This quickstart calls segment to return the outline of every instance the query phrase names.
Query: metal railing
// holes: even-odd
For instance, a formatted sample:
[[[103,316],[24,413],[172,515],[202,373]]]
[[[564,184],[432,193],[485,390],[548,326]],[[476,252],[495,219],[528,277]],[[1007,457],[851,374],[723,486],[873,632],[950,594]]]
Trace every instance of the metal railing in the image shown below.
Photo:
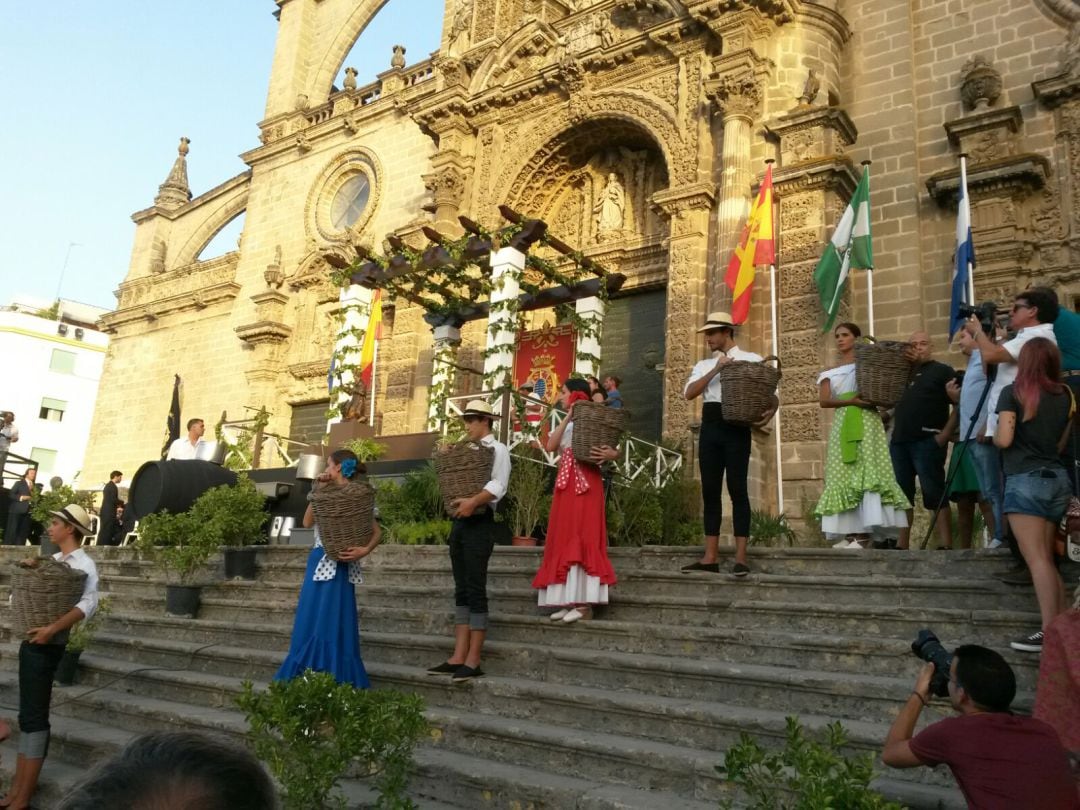
[[[545,464],[556,467],[560,451],[548,452],[545,443],[546,438],[566,417],[566,413],[541,400],[512,393],[481,392],[472,394],[447,398],[441,432],[445,436],[452,420],[460,419],[468,401],[480,399],[490,404],[496,414],[495,433],[507,446],[510,451],[532,447],[537,451]],[[682,468],[683,460],[681,453],[634,436],[629,436],[621,443],[619,459],[614,462],[624,482],[646,476],[658,489]]]

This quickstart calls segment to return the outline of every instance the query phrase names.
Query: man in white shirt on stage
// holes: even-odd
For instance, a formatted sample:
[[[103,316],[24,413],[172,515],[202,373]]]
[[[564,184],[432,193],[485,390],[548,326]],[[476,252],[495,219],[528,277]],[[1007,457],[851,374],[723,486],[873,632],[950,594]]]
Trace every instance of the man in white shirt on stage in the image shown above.
[[[714,312],[709,314],[705,325],[697,331],[705,334],[708,347],[714,355],[695,364],[684,390],[687,401],[703,396],[702,420],[699,438],[699,465],[701,477],[704,519],[705,549],[702,559],[681,569],[685,572],[705,571],[719,574],[718,551],[722,509],[721,490],[726,473],[728,492],[733,506],[733,533],[736,546],[735,561],[732,572],[737,577],[745,577],[749,572],[747,549],[751,514],[747,482],[751,444],[751,426],[726,422],[721,413],[721,385],[719,374],[722,367],[732,361],[763,361],[760,355],[739,349],[735,340],[735,327],[728,312]],[[770,421],[778,406],[778,399],[762,415],[758,425]]]
[[[197,447],[201,442],[205,429],[204,420],[196,418],[188,421],[187,425],[188,435],[177,439],[170,446],[166,458],[170,460],[195,460]]]

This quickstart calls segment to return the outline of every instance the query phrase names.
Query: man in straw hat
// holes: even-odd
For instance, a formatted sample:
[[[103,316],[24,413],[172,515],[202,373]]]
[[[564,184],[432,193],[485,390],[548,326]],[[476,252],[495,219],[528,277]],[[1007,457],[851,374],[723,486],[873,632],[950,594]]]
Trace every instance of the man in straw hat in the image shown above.
[[[488,564],[495,542],[494,509],[507,491],[511,469],[509,450],[491,434],[495,417],[491,406],[481,399],[469,401],[462,415],[468,440],[492,448],[494,456],[490,479],[481,490],[470,497],[455,500],[451,504],[454,518],[448,541],[455,586],[455,649],[448,660],[427,670],[430,675],[450,675],[455,683],[484,675],[480,667],[481,654],[488,624],[487,583]]]
[[[49,713],[53,679],[66,645],[70,628],[78,622],[93,615],[98,603],[98,574],[94,562],[81,547],[83,537],[90,534],[90,517],[81,506],[71,504],[58,511],[50,512],[51,522],[47,529],[50,539],[61,549],[53,558],[87,574],[83,594],[75,607],[48,625],[29,629],[19,648],[19,730],[18,753],[15,774],[7,794],[0,802],[1,807],[21,808],[28,807],[37,786],[38,779],[48,748],[50,732]]]
[[[750,571],[747,561],[747,547],[751,516],[747,482],[751,444],[751,427],[725,422],[721,410],[721,387],[719,372],[724,365],[734,360],[761,362],[761,355],[739,349],[735,340],[735,327],[728,312],[710,312],[704,326],[696,331],[705,334],[707,345],[714,356],[696,363],[684,389],[684,395],[688,401],[702,396],[704,401],[699,441],[699,465],[701,478],[704,516],[705,550],[700,560],[682,568],[683,572],[702,572],[719,573],[718,550],[722,511],[721,490],[726,473],[728,492],[733,506],[733,532],[736,545],[735,563],[732,572],[736,577],[745,577]],[[778,405],[774,397],[774,404],[761,416],[761,425],[771,419]]]

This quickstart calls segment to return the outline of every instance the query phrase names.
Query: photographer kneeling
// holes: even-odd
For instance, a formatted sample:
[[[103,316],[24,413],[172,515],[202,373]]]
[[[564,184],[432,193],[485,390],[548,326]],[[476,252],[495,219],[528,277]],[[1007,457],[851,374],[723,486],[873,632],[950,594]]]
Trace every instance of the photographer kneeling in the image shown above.
[[[1040,720],[1012,714],[1009,709],[1016,692],[1015,674],[1000,654],[983,646],[965,645],[956,648],[949,668],[947,690],[949,701],[959,716],[942,719],[912,737],[920,712],[929,702],[935,663],[925,663],[909,696],[887,736],[882,754],[883,763],[897,769],[948,764],[970,807],[980,810],[1014,810],[1018,808],[1039,808],[1043,810],[1078,810],[1080,802],[1070,771],[1067,755],[1054,729]]]

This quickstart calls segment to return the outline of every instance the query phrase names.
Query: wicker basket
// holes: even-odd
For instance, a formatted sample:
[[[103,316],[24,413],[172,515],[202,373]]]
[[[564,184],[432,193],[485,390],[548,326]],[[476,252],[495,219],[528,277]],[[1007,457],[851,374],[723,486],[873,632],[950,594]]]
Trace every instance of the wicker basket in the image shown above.
[[[87,573],[48,557],[26,559],[12,565],[12,632],[16,638],[22,638],[30,628],[41,627],[51,624],[75,607],[83,594]]]
[[[903,395],[911,376],[913,365],[904,355],[910,344],[896,341],[874,341],[870,337],[868,342],[860,342],[855,346],[856,360],[856,384],[859,398],[874,405],[887,408],[895,405]]]
[[[494,449],[471,442],[465,441],[450,446],[437,452],[433,460],[438,479],[444,507],[448,514],[454,514],[450,504],[455,500],[471,497],[480,491],[491,479],[494,459]],[[482,511],[488,507],[484,506],[477,510],[474,514]]]
[[[773,407],[777,386],[782,375],[779,358],[773,354],[760,361],[746,361],[734,360],[721,366],[719,374],[721,385],[721,412],[725,422],[743,425],[752,425],[761,421],[762,415]],[[771,360],[776,362],[776,368],[767,365]]]
[[[374,489],[365,481],[351,481],[344,485],[324,484],[313,490],[311,502],[321,541],[326,553],[331,559],[338,560],[340,555],[345,549],[366,544],[373,532]]]
[[[573,455],[578,461],[591,463],[589,454],[593,447],[604,445],[616,447],[626,429],[630,414],[625,408],[612,408],[604,404],[583,400],[575,403],[573,407],[573,430],[571,443]]]

